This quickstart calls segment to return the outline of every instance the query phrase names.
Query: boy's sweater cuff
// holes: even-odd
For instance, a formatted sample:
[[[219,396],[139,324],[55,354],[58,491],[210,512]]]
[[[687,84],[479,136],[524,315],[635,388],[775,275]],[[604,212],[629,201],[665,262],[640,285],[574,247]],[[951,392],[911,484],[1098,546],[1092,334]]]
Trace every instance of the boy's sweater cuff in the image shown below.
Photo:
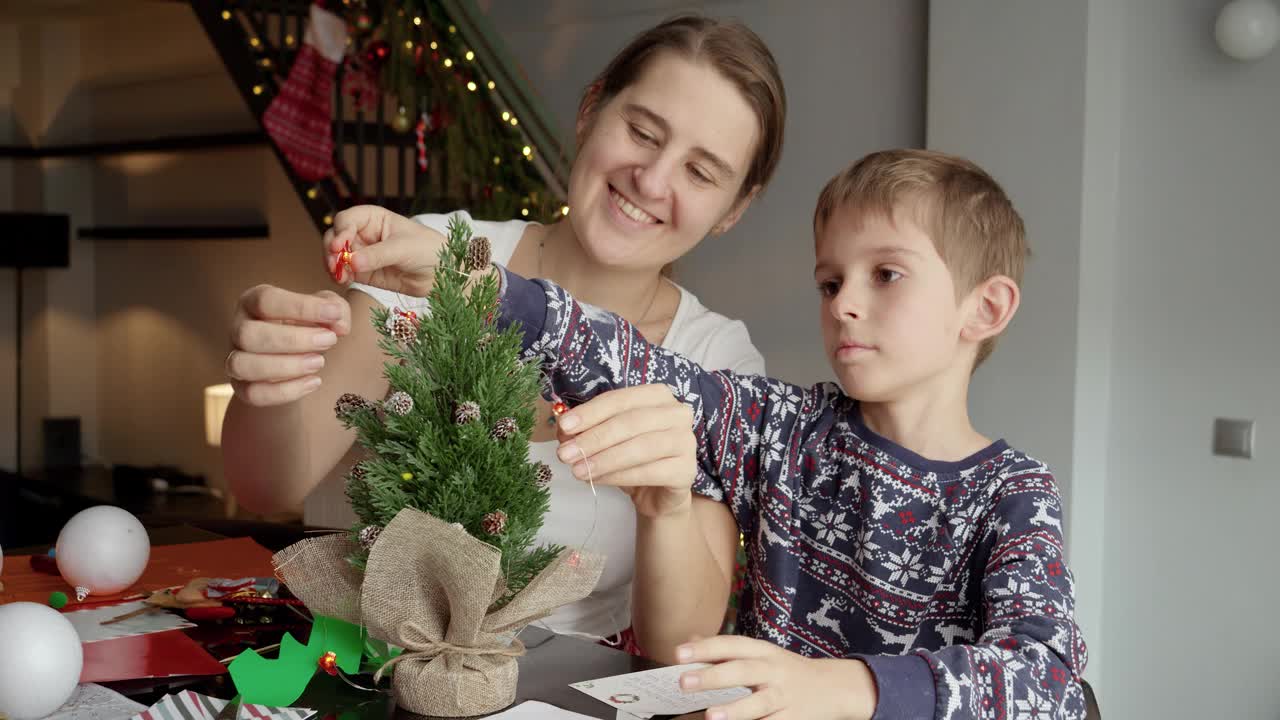
[[[510,272],[503,266],[495,263],[494,267],[498,270],[499,290],[499,311],[497,321],[498,329],[503,330],[513,324],[518,324],[522,331],[521,351],[526,351],[534,345],[540,336],[546,323],[547,305],[545,289],[536,282]]]
[[[936,693],[932,671],[927,661],[918,655],[855,655],[867,665],[875,678],[878,695],[877,706],[872,720],[888,720],[930,718],[935,717]]]

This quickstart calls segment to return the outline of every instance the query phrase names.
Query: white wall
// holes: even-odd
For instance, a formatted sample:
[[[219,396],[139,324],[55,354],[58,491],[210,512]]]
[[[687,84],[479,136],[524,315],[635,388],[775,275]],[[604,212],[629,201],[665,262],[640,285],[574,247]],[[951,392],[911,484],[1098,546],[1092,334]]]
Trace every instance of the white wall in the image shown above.
[[[22,140],[13,107],[17,89],[20,84],[20,60],[18,28],[16,24],[0,24],[0,144],[19,144]],[[0,269],[0,333],[0,387],[10,387],[15,373],[14,341],[17,325],[11,306],[14,302],[16,271],[8,269]],[[0,394],[0,468],[14,468],[16,439],[14,434],[15,394],[9,390]],[[0,159],[0,208],[15,208],[15,189],[19,163],[8,159]]]
[[[1280,505],[1276,447],[1280,440],[1280,319],[1280,283],[1280,224],[1276,224],[1280,155],[1280,51],[1253,65],[1234,62],[1215,50],[1211,31],[1220,2],[1208,0],[1130,2],[1125,32],[1127,86],[1120,168],[1119,243],[1116,254],[1115,327],[1112,357],[1112,436],[1106,530],[1109,548],[1106,578],[1109,682],[1117,716],[1275,718],[1280,715],[1280,635],[1273,620],[1280,589],[1274,558],[1274,508]],[[1221,416],[1257,419],[1256,454],[1251,462],[1211,456],[1211,422]],[[1169,693],[1166,688],[1191,688],[1195,691]]]
[[[221,479],[219,452],[204,442],[202,388],[224,380],[222,368],[231,313],[240,291],[265,281],[308,291],[328,286],[317,248],[319,236],[273,154],[266,147],[0,163],[0,208],[71,213],[72,226],[167,224],[233,224],[266,220],[272,231],[271,239],[182,241],[72,241],[71,269],[27,273],[24,362],[24,467],[39,466],[41,417],[78,414],[83,420],[83,446],[92,461],[143,465],[166,464]],[[18,143],[63,144],[253,129],[253,121],[189,7],[177,2],[83,14],[70,20],[25,17],[9,25],[21,62],[0,71],[0,119]],[[0,313],[0,389],[0,437],[12,442],[12,334],[7,313]],[[0,446],[0,466],[12,467],[12,453]],[[0,293],[12,293],[8,278],[0,274]],[[26,182],[6,184],[6,178],[25,173]]]
[[[1000,181],[1027,223],[1032,258],[1024,274],[1022,306],[993,355],[976,374],[971,390],[971,413],[976,426],[1047,462],[1057,477],[1067,508],[1067,535],[1077,586],[1077,615],[1096,663],[1103,636],[1101,502],[1101,457],[1079,458],[1094,466],[1074,474],[1077,407],[1076,398],[1080,321],[1105,317],[1106,307],[1082,314],[1080,304],[1097,296],[1080,293],[1084,189],[1098,187],[1096,164],[1085,164],[1087,61],[1090,56],[1089,3],[1010,3],[988,1],[932,3],[930,10],[927,146],[971,157]],[[1107,112],[1107,99],[1090,95],[1094,116]],[[1093,418],[1105,415],[1104,401],[1094,401]],[[1101,349],[1091,342],[1089,352]]]
[[[23,384],[22,411],[22,452],[24,468],[41,464],[41,417],[77,415],[84,419],[91,451],[97,404],[84,399],[93,397],[92,248],[71,244],[71,268],[26,270],[23,274],[22,361]],[[5,25],[5,86],[0,103],[5,142],[20,145],[58,141],[58,135],[49,131],[54,119],[64,112],[61,103],[79,79],[80,24],[53,21],[42,23],[12,23]],[[0,208],[11,210],[63,212],[76,211],[78,221],[88,221],[86,205],[74,206],[89,176],[83,169],[61,161],[4,160],[5,188],[0,194]],[[6,391],[0,418],[0,434],[5,435],[0,451],[0,466],[12,468],[16,465],[16,393]],[[0,337],[0,354],[5,388],[13,388],[16,336],[15,318],[6,312]],[[89,126],[88,104],[82,103],[63,125],[63,131],[72,138],[81,137]],[[6,310],[13,304],[16,271],[6,270],[0,288]],[[10,237],[6,242],[23,242]]]
[[[1271,616],[1280,584],[1270,556],[1272,509],[1280,499],[1274,466],[1265,464],[1280,437],[1280,387],[1275,378],[1280,342],[1277,229],[1275,168],[1280,166],[1280,53],[1252,65],[1232,62],[1217,52],[1211,36],[1219,0],[1145,0],[1015,4],[978,0],[931,4],[928,144],[972,156],[995,171],[1025,214],[1036,254],[1026,281],[1027,301],[1010,335],[976,383],[975,414],[1010,428],[1011,438],[1054,464],[1070,489],[1068,537],[1079,597],[1078,613],[1092,654],[1086,676],[1096,687],[1106,717],[1275,718],[1280,709],[1275,670],[1280,657]],[[1218,459],[1210,454],[1210,428],[1216,415],[1258,420],[1255,461]]]
[[[95,224],[92,189],[93,165],[68,158],[41,161],[42,211],[70,214],[72,221],[69,268],[43,271],[46,292],[34,312],[32,326],[43,331],[46,386],[45,402],[24,408],[23,467],[39,467],[43,462],[41,418],[80,416],[82,453],[91,459],[99,456],[98,347],[95,270],[97,250],[94,244],[75,240],[76,228]],[[92,136],[95,98],[82,90],[84,65],[99,67],[103,64],[100,57],[83,52],[85,29],[81,22],[51,22],[40,26],[38,66],[40,93],[40,144],[76,143]]]
[[[806,383],[832,377],[821,349],[813,285],[812,214],[820,188],[837,172],[867,152],[886,147],[919,146],[923,143],[924,61],[926,20],[923,0],[884,2],[877,0],[808,0],[801,4],[785,0],[748,0],[692,3],[656,0],[599,3],[586,0],[479,0],[560,126],[567,143],[571,141],[572,125],[581,91],[633,35],[684,9],[739,19],[761,35],[779,63],[788,97],[789,112],[783,156],[769,189],[729,234],[707,240],[677,264],[676,277],[712,309],[743,320],[766,358],[769,374]]]

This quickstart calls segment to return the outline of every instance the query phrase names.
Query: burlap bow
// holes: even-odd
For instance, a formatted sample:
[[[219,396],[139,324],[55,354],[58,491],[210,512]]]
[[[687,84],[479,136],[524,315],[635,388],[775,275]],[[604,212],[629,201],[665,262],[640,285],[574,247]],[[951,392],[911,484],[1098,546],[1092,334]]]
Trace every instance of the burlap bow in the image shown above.
[[[364,576],[346,560],[355,548],[345,534],[308,539],[283,550],[274,557],[279,576],[314,611],[364,625],[371,636],[406,649],[402,655],[381,667],[377,676],[394,666],[393,689],[398,703],[407,710],[426,715],[460,717],[495,712],[514,701],[518,671],[516,657],[523,653],[523,645],[513,638],[527,625],[549,614],[555,608],[585,597],[594,587],[603,568],[603,556],[566,550],[503,607],[489,611],[502,580],[501,557],[497,549],[467,534],[465,530],[418,511],[405,508],[385,527],[369,556]]]
[[[375,683],[380,681],[384,673],[401,661],[408,659],[415,659],[429,661],[442,654],[471,655],[490,655],[512,657],[518,657],[524,654],[525,650],[523,643],[514,637],[507,646],[497,645],[482,647],[457,646],[447,642],[427,640],[416,627],[411,624],[406,628],[418,636],[403,646],[403,652],[384,663],[376,672],[374,676]]]

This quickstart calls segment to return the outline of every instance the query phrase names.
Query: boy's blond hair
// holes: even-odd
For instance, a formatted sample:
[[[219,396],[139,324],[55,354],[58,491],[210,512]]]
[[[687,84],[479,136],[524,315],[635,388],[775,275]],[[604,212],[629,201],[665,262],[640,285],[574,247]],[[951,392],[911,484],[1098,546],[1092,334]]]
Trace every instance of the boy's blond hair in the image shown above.
[[[996,275],[1005,275],[1020,285],[1025,262],[1030,253],[1022,219],[999,184],[976,164],[963,158],[930,150],[900,149],[869,154],[830,180],[819,195],[814,217],[815,239],[825,224],[837,211],[849,209],[859,216],[879,215],[893,221],[896,212],[906,211],[921,230],[928,234],[952,275],[959,300],[980,283]],[[997,337],[986,339],[979,348],[974,365],[975,369],[993,352]]]

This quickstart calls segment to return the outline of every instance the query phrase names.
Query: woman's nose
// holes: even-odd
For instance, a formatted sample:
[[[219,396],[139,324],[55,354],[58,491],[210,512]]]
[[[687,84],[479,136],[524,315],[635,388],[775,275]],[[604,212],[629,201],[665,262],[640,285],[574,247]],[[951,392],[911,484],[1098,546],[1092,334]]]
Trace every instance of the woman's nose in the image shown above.
[[[634,181],[636,188],[646,199],[657,200],[665,199],[670,192],[671,182],[671,176],[675,163],[664,155],[659,154],[637,167],[634,174]]]

